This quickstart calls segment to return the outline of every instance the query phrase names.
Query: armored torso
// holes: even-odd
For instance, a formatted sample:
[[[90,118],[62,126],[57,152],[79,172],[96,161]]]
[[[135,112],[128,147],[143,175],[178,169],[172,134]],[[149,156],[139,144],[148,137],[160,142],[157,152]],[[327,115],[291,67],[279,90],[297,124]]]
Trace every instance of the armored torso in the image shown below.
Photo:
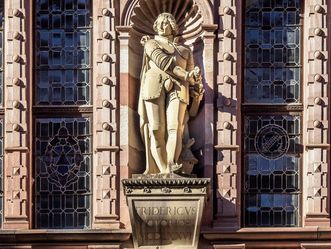
[[[144,49],[147,63],[144,78],[142,82],[144,91],[142,94],[143,100],[151,100],[159,97],[164,89],[164,85],[167,80],[172,80],[172,87],[168,91],[172,98],[176,97],[188,105],[189,100],[188,83],[175,78],[169,69],[174,66],[178,66],[188,71],[193,69],[193,63],[192,54],[189,48],[172,42],[162,37],[156,36],[155,39],[151,39],[146,42]]]

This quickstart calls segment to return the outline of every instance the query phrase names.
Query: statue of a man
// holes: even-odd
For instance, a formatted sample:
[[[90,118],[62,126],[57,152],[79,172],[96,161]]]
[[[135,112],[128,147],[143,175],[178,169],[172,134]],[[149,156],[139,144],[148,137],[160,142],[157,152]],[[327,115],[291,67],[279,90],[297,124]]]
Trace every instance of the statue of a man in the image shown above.
[[[146,36],[142,38],[142,43],[144,47],[144,55],[141,76],[141,82],[138,111],[141,119],[141,132],[145,144],[146,154],[146,168],[145,173],[167,173],[174,172],[180,169],[181,165],[179,161],[183,146],[183,138],[184,130],[188,128],[186,124],[188,113],[187,109],[190,99],[190,86],[201,85],[200,69],[194,66],[193,55],[191,50],[187,47],[174,42],[174,38],[178,31],[178,28],[174,17],[168,13],[163,13],[158,16],[153,27],[157,34],[153,40]]]

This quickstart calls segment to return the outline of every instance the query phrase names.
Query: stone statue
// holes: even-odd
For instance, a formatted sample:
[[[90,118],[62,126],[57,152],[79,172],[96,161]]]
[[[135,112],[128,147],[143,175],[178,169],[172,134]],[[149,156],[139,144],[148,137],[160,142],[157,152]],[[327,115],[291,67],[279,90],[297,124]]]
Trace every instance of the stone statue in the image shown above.
[[[203,90],[201,78],[200,69],[194,66],[193,55],[192,51],[187,46],[176,43],[175,39],[178,29],[175,18],[170,13],[162,13],[157,18],[153,27],[157,35],[152,39],[148,36],[144,36],[141,41],[144,48],[144,55],[141,76],[141,82],[138,111],[140,116],[140,124],[142,137],[145,144],[146,154],[146,169],[144,174],[155,173],[160,173],[165,174],[175,172],[192,173],[184,171],[182,166],[186,163],[193,165],[198,162],[189,149],[194,142],[194,139],[190,139],[187,124],[189,117],[197,114],[198,107],[203,95]]]

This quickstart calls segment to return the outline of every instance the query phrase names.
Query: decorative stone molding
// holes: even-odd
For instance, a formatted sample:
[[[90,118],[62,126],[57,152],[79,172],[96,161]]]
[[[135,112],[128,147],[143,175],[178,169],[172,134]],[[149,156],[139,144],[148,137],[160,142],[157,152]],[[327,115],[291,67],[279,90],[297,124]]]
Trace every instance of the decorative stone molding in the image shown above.
[[[140,175],[140,177],[136,176],[130,179],[126,179],[122,180],[122,183],[124,187],[129,186],[134,187],[145,186],[161,186],[184,187],[189,186],[202,187],[206,185],[210,182],[210,178],[175,178],[174,179],[175,175],[171,174],[167,175]]]
[[[217,66],[218,78],[218,89],[214,91],[218,92],[217,107],[218,110],[216,118],[216,143],[215,148],[217,151],[217,172],[216,170],[217,180],[216,184],[217,192],[217,211],[215,225],[219,227],[234,228],[239,227],[240,221],[239,211],[240,201],[240,194],[238,182],[240,182],[240,171],[236,167],[240,167],[239,144],[240,130],[237,126],[240,120],[240,93],[241,83],[238,87],[237,83],[240,78],[240,70],[238,63],[239,59],[238,56],[240,52],[240,46],[239,42],[241,38],[240,29],[241,22],[240,17],[242,1],[236,1],[226,0],[220,2],[219,11],[221,23],[218,33],[219,39],[218,68]],[[225,165],[231,165],[231,167],[225,167]]]
[[[58,114],[66,114],[69,112],[70,112],[91,113],[93,110],[92,106],[61,106],[61,108],[59,108],[55,106],[34,106],[32,109],[35,114],[47,114],[55,112]]]
[[[117,88],[115,87],[117,79],[116,74],[116,61],[115,26],[117,21],[116,0],[111,0],[103,1],[99,0],[94,2],[93,6],[97,11],[93,11],[93,58],[94,64],[93,69],[93,82],[95,82],[93,90],[93,117],[94,122],[93,129],[93,144],[95,149],[95,153],[93,157],[94,172],[93,179],[93,219],[92,228],[99,229],[103,228],[112,229],[119,229],[118,211],[118,195],[115,191],[119,191],[117,171],[113,169],[118,162],[117,119],[117,108],[107,108],[118,101],[118,97]],[[109,165],[109,170],[105,170],[105,165]]]
[[[31,22],[30,18],[25,16],[25,14],[29,8],[29,2],[21,0],[15,1],[4,0],[5,15],[5,30],[4,34],[6,39],[5,57],[5,78],[4,83],[5,123],[4,140],[6,151],[4,165],[4,191],[5,195],[3,225],[3,229],[25,229],[29,228],[29,191],[28,186],[29,164],[28,155],[29,151],[28,146],[29,146],[27,130],[29,113],[28,110],[28,93],[31,87],[24,87],[24,83],[29,73],[27,63],[30,63],[27,53],[29,47],[25,40],[25,35],[30,31],[25,28],[30,26]]]
[[[330,222],[329,214],[330,212],[329,203],[330,201],[329,192],[325,190],[330,187],[329,182],[329,169],[330,157],[328,156],[330,139],[329,134],[330,132],[329,127],[330,109],[328,103],[329,94],[327,81],[329,72],[328,63],[328,51],[325,50],[331,48],[327,45],[329,40],[327,26],[326,6],[320,4],[323,1],[313,0],[306,3],[305,9],[311,11],[306,11],[304,18],[305,22],[304,25],[309,34],[308,41],[304,43],[304,57],[306,60],[304,64],[307,77],[302,80],[309,83],[303,85],[304,91],[304,110],[306,110],[304,114],[304,126],[306,131],[303,135],[306,148],[304,159],[304,165],[309,165],[303,169],[303,189],[304,197],[303,208],[304,226],[324,225],[329,226]]]

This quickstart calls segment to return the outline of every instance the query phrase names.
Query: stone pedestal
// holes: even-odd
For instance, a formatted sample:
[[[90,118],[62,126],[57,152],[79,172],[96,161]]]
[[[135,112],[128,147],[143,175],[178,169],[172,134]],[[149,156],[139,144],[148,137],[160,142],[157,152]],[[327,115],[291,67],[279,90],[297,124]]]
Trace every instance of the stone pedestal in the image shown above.
[[[198,245],[201,220],[207,189],[210,179],[204,178],[182,178],[175,175],[154,175],[144,176],[140,175],[130,179],[122,180],[129,208],[134,247],[142,249],[153,249],[157,248],[162,249],[195,249]]]

